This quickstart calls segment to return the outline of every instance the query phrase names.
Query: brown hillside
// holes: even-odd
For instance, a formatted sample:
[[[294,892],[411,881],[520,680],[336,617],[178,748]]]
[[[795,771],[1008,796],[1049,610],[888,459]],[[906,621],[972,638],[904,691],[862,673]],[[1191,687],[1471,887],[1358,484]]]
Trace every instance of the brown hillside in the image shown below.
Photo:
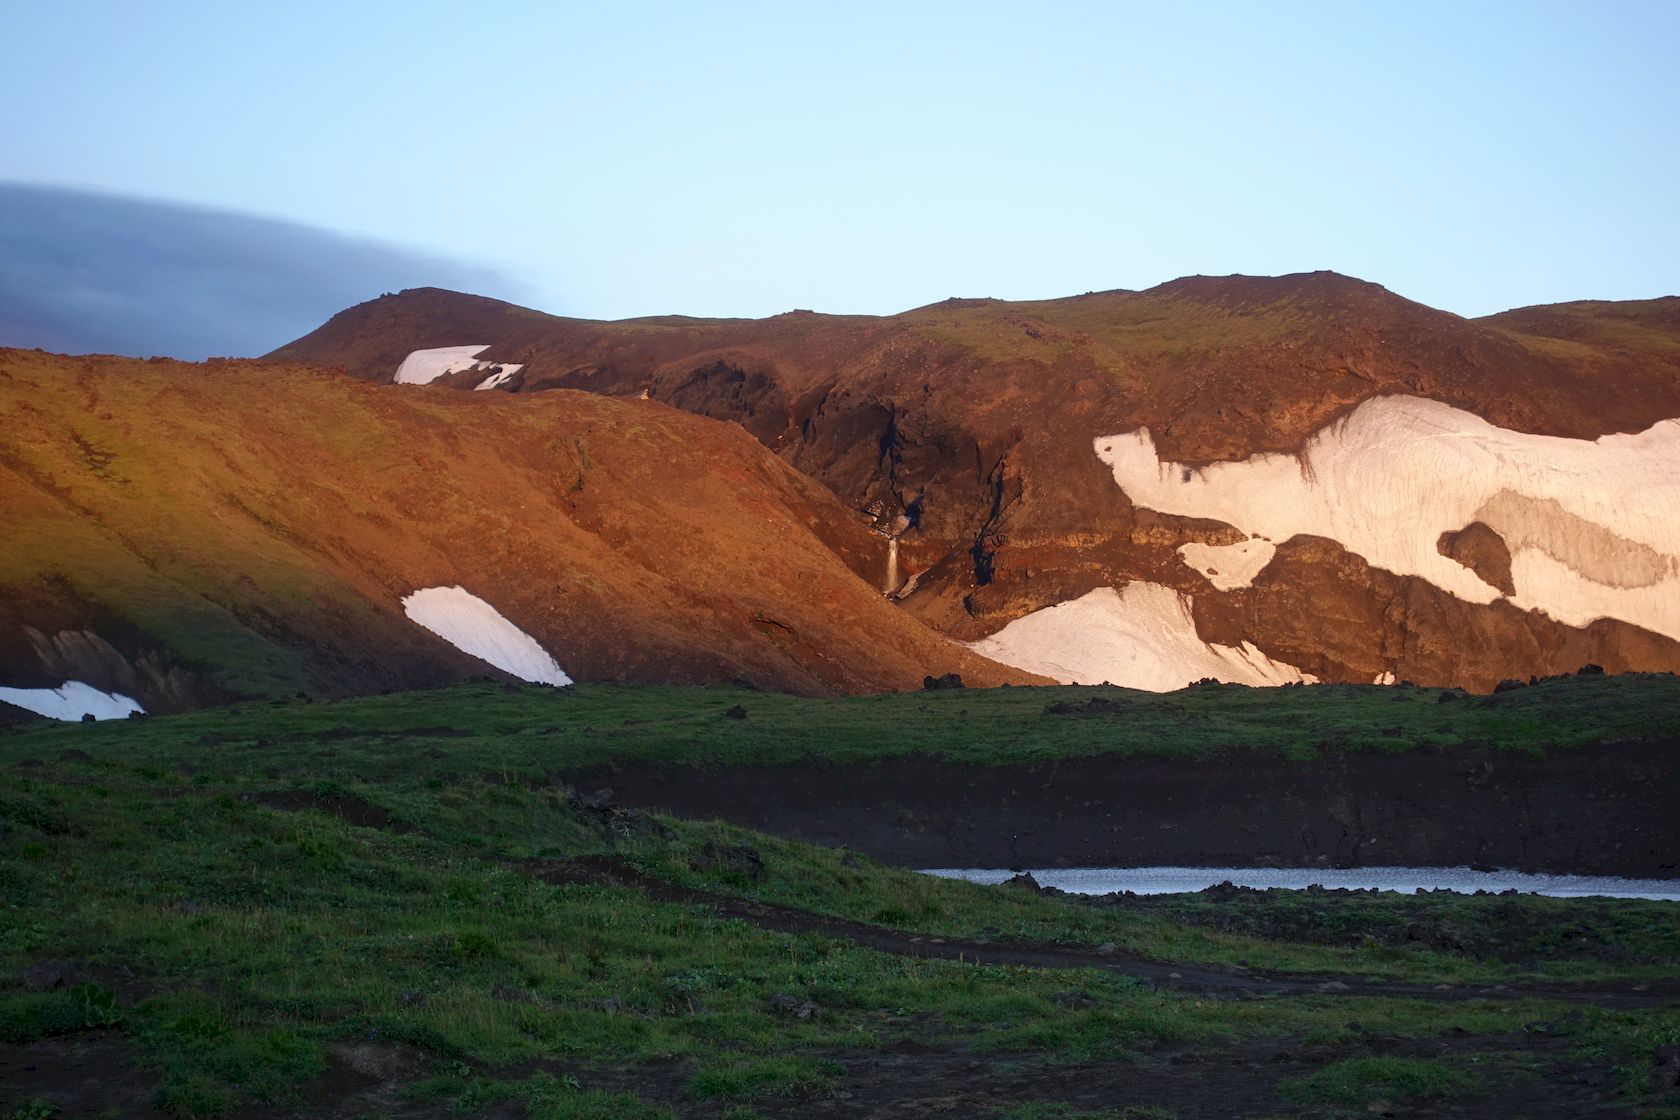
[[[977,638],[1019,615],[1105,585],[1145,578],[1204,596],[1212,590],[1173,553],[1186,540],[1219,540],[1229,529],[1136,511],[1091,452],[1093,438],[1148,426],[1163,457],[1195,464],[1300,448],[1307,438],[1370,397],[1393,393],[1432,397],[1519,431],[1583,438],[1639,429],[1680,413],[1680,354],[1669,305],[1565,305],[1473,321],[1423,306],[1372,284],[1328,272],[1281,277],[1188,277],[1143,292],[1113,291],[1048,301],[951,300],[889,317],[836,317],[797,312],[762,320],[655,319],[594,322],[553,317],[475,297],[422,288],[351,308],[274,356],[344,367],[365,378],[386,379],[412,348],[490,342],[489,357],[528,365],[514,392],[571,386],[624,397],[643,393],[694,412],[738,422],[769,448],[886,528],[902,515],[912,524],[901,540],[906,571],[920,576],[904,602],[913,613],[957,637]],[[1365,636],[1366,650],[1313,659],[1333,678],[1365,679],[1368,664],[1396,664],[1413,679],[1485,685],[1501,677],[1573,668],[1574,639],[1517,640],[1460,648],[1449,639],[1401,642]],[[1293,586],[1310,599],[1327,569],[1303,561]],[[1673,643],[1661,642],[1655,669],[1680,665]],[[1260,649],[1282,651],[1273,634],[1255,632]],[[1390,629],[1411,633],[1407,610]]]
[[[526,400],[375,385],[290,365],[243,362],[182,363],[0,351],[0,537],[0,683],[33,688],[75,678],[133,693],[160,711],[230,695],[340,694],[441,683],[491,671],[404,618],[399,599],[419,587],[461,584],[533,636],[578,680],[707,682],[742,679],[763,687],[818,694],[918,687],[925,673],[957,672],[979,684],[1028,679],[968,653],[889,604],[878,591],[886,544],[822,488],[768,454],[740,429],[649,402],[562,391]]]

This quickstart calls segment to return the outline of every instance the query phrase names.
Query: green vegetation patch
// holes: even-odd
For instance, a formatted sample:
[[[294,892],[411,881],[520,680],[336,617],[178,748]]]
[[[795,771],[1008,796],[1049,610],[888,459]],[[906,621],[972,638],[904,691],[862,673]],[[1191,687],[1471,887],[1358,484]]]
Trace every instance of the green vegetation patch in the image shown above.
[[[1346,1107],[1364,1107],[1383,1099],[1392,1103],[1467,1097],[1483,1093],[1486,1085],[1477,1074],[1439,1060],[1386,1056],[1352,1059],[1334,1063],[1303,1077],[1286,1082],[1283,1088],[1285,1095],[1299,1101],[1328,1103]]]

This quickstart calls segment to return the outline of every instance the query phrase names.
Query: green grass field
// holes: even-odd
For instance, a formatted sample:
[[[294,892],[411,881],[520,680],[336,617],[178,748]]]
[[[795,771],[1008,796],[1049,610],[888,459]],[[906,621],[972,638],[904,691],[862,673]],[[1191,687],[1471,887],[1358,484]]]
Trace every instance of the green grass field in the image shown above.
[[[1351,906],[1305,899],[1219,921],[1195,898],[1120,909],[930,878],[719,824],[587,806],[550,774],[613,758],[778,762],[930,752],[980,763],[1104,753],[1421,748],[1448,737],[1535,752],[1670,727],[1675,683],[1665,678],[1558,681],[1483,701],[1414,689],[1194,689],[1165,698],[1108,690],[1015,689],[818,701],[723,689],[584,687],[563,691],[479,686],[327,704],[258,703],[176,717],[0,731],[0,1049],[23,1056],[79,1038],[107,1039],[141,1069],[157,1105],[179,1116],[233,1115],[262,1104],[309,1114],[350,1083],[346,1069],[385,1062],[372,1115],[479,1114],[584,1117],[779,1115],[886,1091],[917,1092],[941,1075],[1018,1088],[961,1106],[977,1116],[1177,1116],[1170,1098],[1094,1107],[1113,1070],[1212,1069],[1258,1049],[1288,1055],[1248,1078],[1256,1116],[1360,1114],[1372,1099],[1476,1102],[1535,1081],[1593,1072],[1592,1093],[1629,1110],[1661,1103],[1648,1092],[1652,1049],[1680,1041],[1680,1006],[1570,999],[1541,981],[1634,991],[1677,973],[1675,908],[1500,899],[1364,899]],[[532,863],[604,856],[655,881],[938,937],[1104,946],[1127,958],[1335,978],[1352,989],[1216,1000],[1095,969],[1030,968],[907,958],[816,933],[789,935],[630,886],[543,882]],[[1507,984],[1499,994],[1444,1001],[1359,995],[1357,985],[1374,977],[1423,985]],[[0,1080],[0,1115],[54,1115],[50,1096]],[[1423,919],[1464,931],[1457,948],[1405,940],[1395,929]],[[1125,715],[1044,715],[1046,705],[1097,698],[1125,704]],[[714,857],[746,848],[758,865]],[[1517,924],[1520,943],[1487,931]]]

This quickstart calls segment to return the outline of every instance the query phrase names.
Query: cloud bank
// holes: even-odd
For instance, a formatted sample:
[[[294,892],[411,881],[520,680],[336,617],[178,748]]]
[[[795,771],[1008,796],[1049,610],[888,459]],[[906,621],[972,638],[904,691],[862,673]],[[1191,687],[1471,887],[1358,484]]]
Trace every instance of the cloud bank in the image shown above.
[[[429,285],[518,298],[518,287],[500,273],[290,222],[225,211],[59,187],[0,183],[0,346],[35,347],[70,353],[97,352],[190,359],[260,355],[310,330],[337,311],[390,290]]]

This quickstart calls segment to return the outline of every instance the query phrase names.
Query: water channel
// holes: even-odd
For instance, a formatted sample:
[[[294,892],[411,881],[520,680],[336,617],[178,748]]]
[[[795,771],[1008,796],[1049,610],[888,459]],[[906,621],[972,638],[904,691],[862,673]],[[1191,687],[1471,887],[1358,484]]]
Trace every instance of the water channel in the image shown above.
[[[1600,897],[1680,901],[1680,879],[1625,879],[1612,877],[1535,874],[1504,870],[1483,871],[1460,867],[1279,868],[1191,867],[1083,868],[1029,869],[1037,883],[1073,893],[1095,895],[1125,891],[1141,894],[1192,893],[1223,882],[1255,888],[1305,889],[1315,885],[1330,889],[1373,889],[1406,893],[1444,889],[1469,895],[1479,890],[1495,893],[1512,890],[1556,897]],[[986,884],[1002,883],[1018,872],[1005,869],[924,869],[924,873]]]

